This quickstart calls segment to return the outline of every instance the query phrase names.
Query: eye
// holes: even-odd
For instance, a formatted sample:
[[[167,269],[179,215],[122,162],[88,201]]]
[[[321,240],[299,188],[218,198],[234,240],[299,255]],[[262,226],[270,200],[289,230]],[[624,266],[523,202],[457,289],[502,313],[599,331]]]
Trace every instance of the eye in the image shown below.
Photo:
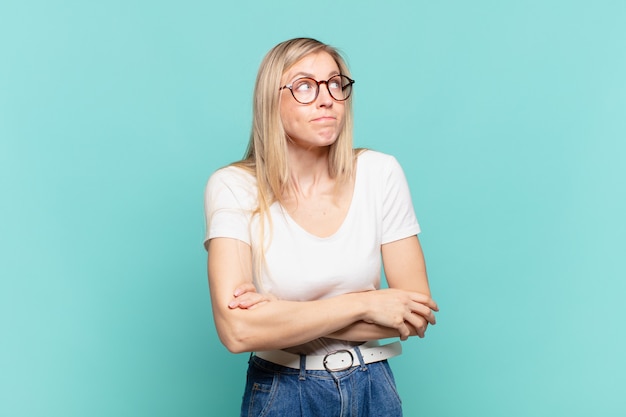
[[[310,91],[314,89],[316,84],[314,80],[306,78],[302,78],[304,79],[299,79],[295,81],[292,85],[292,89],[295,91],[300,92],[306,92]]]
[[[341,83],[341,79],[338,77],[336,77],[329,80],[328,85],[330,89],[340,90],[342,87]]]

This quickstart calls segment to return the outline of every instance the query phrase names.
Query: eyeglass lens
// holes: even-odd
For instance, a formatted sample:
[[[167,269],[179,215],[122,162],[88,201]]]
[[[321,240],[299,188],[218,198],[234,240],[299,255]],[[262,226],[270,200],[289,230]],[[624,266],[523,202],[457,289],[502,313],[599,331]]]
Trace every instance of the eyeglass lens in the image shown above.
[[[291,90],[294,97],[298,102],[305,104],[311,103],[317,98],[319,87],[318,81],[311,78],[301,78],[296,80],[292,83]],[[352,82],[348,77],[341,75],[337,75],[330,78],[330,80],[319,82],[325,84],[332,98],[338,101],[343,101],[350,97],[352,86]]]

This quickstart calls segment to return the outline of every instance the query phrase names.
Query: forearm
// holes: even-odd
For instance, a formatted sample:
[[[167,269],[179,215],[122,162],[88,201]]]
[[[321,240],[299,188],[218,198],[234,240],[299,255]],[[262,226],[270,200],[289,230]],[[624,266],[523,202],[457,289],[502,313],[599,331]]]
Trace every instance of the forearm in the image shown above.
[[[238,288],[243,284],[252,286],[252,263],[250,247],[237,239],[222,238],[211,239],[209,244],[208,273],[213,315],[220,340],[231,352],[239,352],[278,349],[302,344],[336,331],[362,319],[366,319],[370,304],[362,294],[346,294],[327,299],[303,302],[281,300],[259,303],[253,308],[240,308],[232,306],[233,296],[237,297]]]
[[[222,341],[231,351],[240,351],[281,348],[301,344],[320,337],[325,337],[353,341],[366,341],[397,337],[403,340],[411,336],[422,337],[428,322],[434,323],[434,316],[432,310],[438,307],[429,297],[419,293],[411,293],[395,290],[383,290],[346,294],[324,300],[304,302],[281,301],[273,297],[252,292],[248,288],[253,287],[248,284],[237,288],[235,294],[244,291],[243,295],[236,296],[228,304],[232,312],[224,316],[224,323],[220,326],[220,320],[216,320]],[[259,315],[252,315],[262,308]],[[244,325],[238,328],[237,323]],[[233,317],[241,321],[233,321]],[[247,311],[247,316],[241,313]]]
[[[357,342],[360,341],[370,341],[388,338],[401,337],[397,329],[382,326],[375,324],[359,321],[325,336],[330,338]],[[411,336],[416,335],[415,331],[411,331]]]
[[[351,339],[378,338],[391,334],[381,328],[393,329],[403,340],[412,335],[413,328],[421,328],[424,319],[434,324],[432,309],[437,309],[436,303],[429,297],[421,293],[397,289],[389,289],[345,294],[330,298],[306,302],[279,300],[257,303],[255,308],[241,308],[233,306],[233,296],[237,298],[237,288],[243,284],[251,285],[251,256],[249,246],[235,239],[220,238],[211,240],[209,246],[208,271],[213,314],[219,336],[223,344],[232,352],[280,349],[305,343],[345,329],[343,333]],[[345,328],[362,321],[382,326],[373,333],[374,328],[363,325],[356,326],[352,331]]]
[[[363,319],[366,309],[365,305],[357,294],[346,294],[328,299],[302,302],[278,300],[262,304],[251,310],[238,308],[230,309],[218,301],[214,303],[214,315],[217,329],[221,340],[228,349],[233,352],[241,352],[276,349],[280,349],[301,344],[337,332]]]

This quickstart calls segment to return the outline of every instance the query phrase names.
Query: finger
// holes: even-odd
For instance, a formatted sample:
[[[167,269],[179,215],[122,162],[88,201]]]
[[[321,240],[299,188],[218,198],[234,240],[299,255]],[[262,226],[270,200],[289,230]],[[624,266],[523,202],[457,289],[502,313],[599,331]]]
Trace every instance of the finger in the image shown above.
[[[236,299],[240,308],[249,308],[255,305],[269,300],[263,294],[253,293],[246,293]]]
[[[418,337],[423,338],[425,337],[425,333],[428,326],[428,324],[427,322],[423,322],[423,324],[417,328],[418,336]]]
[[[412,303],[409,307],[413,313],[417,314],[421,316],[425,319],[431,324],[436,324],[436,318],[433,311],[428,307],[422,304],[418,303]]]
[[[424,294],[420,293],[412,293],[411,297],[412,301],[420,303],[426,305],[430,308],[435,311],[439,311],[439,308],[436,302],[430,297]]]
[[[426,320],[422,317],[416,314],[411,314],[407,319],[407,323],[414,329],[416,334],[421,338],[425,337],[425,332],[428,324]]]
[[[255,286],[251,283],[244,283],[235,288],[233,294],[236,298],[246,293],[252,292],[256,292],[256,290]]]
[[[269,301],[265,300],[261,300],[256,302],[239,302],[235,300],[228,305],[231,309],[239,308],[242,309],[246,309],[250,310],[255,308],[260,305],[265,303]]]
[[[402,324],[398,329],[398,330],[400,334],[400,339],[403,341],[407,340],[410,335],[410,331],[407,325],[406,324]]]
[[[252,296],[248,293],[243,293],[243,294],[237,297],[236,297],[230,301],[229,306],[231,308],[245,308],[251,304],[250,300]]]
[[[248,310],[252,310],[270,301],[266,300],[263,300],[259,302],[254,304],[247,308]]]
[[[416,327],[411,324],[406,323],[409,328],[411,332],[411,334],[414,334],[421,338],[424,336],[423,327]]]

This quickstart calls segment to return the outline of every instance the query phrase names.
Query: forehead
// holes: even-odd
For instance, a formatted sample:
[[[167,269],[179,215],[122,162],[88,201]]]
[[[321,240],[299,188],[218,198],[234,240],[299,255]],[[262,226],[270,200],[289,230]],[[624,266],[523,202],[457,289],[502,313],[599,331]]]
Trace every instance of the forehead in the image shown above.
[[[283,81],[290,80],[299,77],[308,76],[317,79],[325,79],[333,75],[340,73],[338,65],[332,56],[328,53],[323,51],[307,55],[298,61],[285,72],[282,77]]]

